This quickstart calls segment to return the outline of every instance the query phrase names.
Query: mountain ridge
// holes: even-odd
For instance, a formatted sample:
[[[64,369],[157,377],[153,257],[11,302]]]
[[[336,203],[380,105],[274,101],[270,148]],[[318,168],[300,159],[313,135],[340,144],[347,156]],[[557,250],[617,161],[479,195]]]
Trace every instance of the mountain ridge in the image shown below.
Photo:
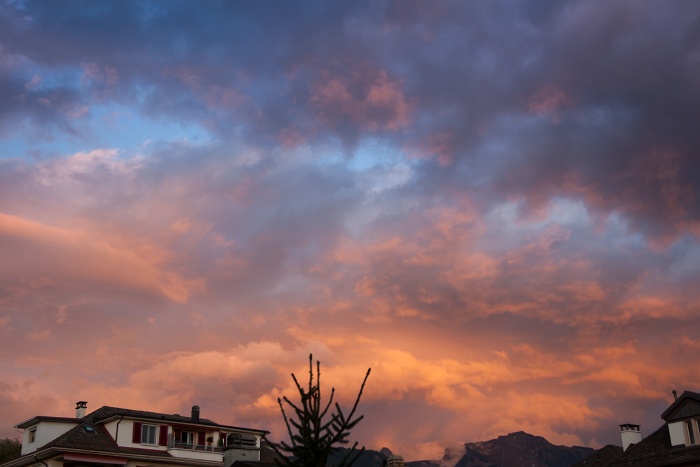
[[[558,446],[549,442],[543,437],[529,434],[522,431],[517,431],[488,441],[470,442],[462,444],[462,449],[446,449],[441,460],[421,460],[404,462],[407,467],[524,467],[568,467],[594,453],[595,449],[579,446]],[[388,456],[392,455],[392,450],[383,447],[380,451],[366,450],[358,460],[354,467],[383,467]],[[337,452],[329,461],[329,467],[334,467],[334,460],[339,460],[347,448],[340,448]]]

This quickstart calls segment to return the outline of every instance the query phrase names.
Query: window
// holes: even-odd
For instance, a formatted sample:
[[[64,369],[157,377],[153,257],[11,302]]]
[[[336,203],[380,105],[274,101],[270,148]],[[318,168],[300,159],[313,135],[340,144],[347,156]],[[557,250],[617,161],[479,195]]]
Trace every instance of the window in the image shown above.
[[[28,443],[30,444],[35,442],[36,440],[36,428],[34,428],[30,430],[28,434]]]
[[[189,445],[193,445],[194,443],[194,434],[191,432],[189,432],[184,431],[180,433],[180,443],[186,444]]]
[[[142,425],[141,438],[141,444],[150,444],[154,445],[157,444],[157,438],[156,436],[157,426],[153,425]]]
[[[686,446],[698,445],[700,441],[699,422],[697,419],[688,419],[690,420],[685,420],[683,424],[685,435]]]

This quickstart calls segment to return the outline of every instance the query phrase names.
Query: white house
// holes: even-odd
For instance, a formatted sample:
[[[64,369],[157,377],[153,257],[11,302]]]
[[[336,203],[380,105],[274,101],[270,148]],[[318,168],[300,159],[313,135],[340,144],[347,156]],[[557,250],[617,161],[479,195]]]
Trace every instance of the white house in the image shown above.
[[[104,406],[87,415],[87,402],[81,401],[76,404],[76,418],[37,416],[18,424],[16,428],[23,430],[21,456],[3,463],[2,467],[180,467],[230,467],[235,462],[255,462],[262,466],[273,461],[265,459],[265,449],[261,460],[261,440],[268,431],[220,424],[200,417],[200,408],[194,405],[189,416],[158,413]]]

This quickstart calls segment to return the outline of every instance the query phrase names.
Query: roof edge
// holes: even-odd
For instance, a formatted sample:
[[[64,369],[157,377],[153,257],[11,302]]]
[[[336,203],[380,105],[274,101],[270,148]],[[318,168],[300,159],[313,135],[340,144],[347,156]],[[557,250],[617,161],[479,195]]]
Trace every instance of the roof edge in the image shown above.
[[[700,393],[695,392],[691,391],[684,391],[661,415],[662,419],[667,422],[678,409],[688,400],[693,400],[700,403]]]
[[[79,424],[83,418],[60,417],[52,416],[35,416],[14,426],[16,428],[23,429],[40,422],[45,421],[49,421],[63,423],[72,423]]]

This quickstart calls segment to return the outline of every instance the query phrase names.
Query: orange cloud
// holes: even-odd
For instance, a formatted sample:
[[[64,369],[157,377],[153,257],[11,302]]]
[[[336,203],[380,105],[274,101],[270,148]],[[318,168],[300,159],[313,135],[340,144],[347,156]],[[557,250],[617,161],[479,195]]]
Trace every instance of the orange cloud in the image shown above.
[[[142,250],[137,252],[122,245],[116,245],[105,240],[99,232],[55,227],[8,214],[0,213],[0,238],[4,239],[0,244],[6,264],[13,264],[12,270],[4,268],[4,274],[12,273],[14,278],[28,280],[39,286],[33,273],[41,271],[40,277],[55,283],[72,284],[91,284],[95,287],[104,288],[114,287],[158,294],[176,302],[186,302],[191,292],[201,288],[201,282],[189,280],[167,270],[161,263],[161,253],[154,249],[155,254],[144,255]]]

